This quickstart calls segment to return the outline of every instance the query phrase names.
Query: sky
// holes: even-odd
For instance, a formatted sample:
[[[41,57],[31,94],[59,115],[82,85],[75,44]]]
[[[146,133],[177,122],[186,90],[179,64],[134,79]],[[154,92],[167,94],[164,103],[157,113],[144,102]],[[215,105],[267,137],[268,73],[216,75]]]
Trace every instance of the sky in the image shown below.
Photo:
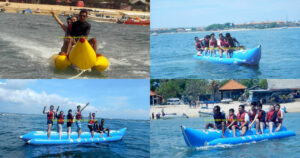
[[[56,110],[57,104],[66,113],[69,108],[75,111],[77,105],[85,105],[88,101],[91,104],[83,111],[83,115],[88,116],[88,112],[96,112],[96,117],[107,118],[134,119],[142,119],[144,120],[149,119],[149,102],[150,82],[146,79],[100,79],[78,79],[74,80],[68,79],[45,79],[39,80],[17,79],[9,79],[5,80],[0,80],[0,112],[35,114],[42,114],[43,108],[47,104],[47,111],[50,105],[54,105]]]
[[[158,28],[165,28],[188,27],[201,27],[206,26],[217,23],[222,24],[227,22],[238,23],[252,22],[271,21],[286,21],[287,18],[290,21],[296,21],[300,20],[300,0],[151,0],[151,29]]]

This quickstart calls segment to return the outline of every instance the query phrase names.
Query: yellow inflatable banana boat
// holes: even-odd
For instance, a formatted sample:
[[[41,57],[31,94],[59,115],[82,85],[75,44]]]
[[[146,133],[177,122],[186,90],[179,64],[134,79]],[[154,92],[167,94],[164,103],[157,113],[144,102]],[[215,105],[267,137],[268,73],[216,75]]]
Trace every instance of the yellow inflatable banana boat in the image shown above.
[[[80,69],[82,70],[86,70],[92,68],[96,69],[98,71],[102,71],[106,70],[109,65],[109,61],[102,55],[97,55],[94,50],[88,42],[88,41],[83,38],[81,38],[72,49],[68,57],[66,54],[58,55],[56,54],[52,56],[52,61],[53,61],[56,68],[60,70],[64,70],[65,69],[72,64],[76,66]]]

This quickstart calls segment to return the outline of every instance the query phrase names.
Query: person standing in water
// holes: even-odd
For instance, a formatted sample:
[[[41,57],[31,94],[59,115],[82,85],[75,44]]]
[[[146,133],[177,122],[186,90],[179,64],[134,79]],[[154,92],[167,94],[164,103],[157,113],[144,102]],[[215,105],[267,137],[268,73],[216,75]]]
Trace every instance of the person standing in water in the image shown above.
[[[80,138],[80,135],[82,131],[81,124],[82,116],[81,112],[89,105],[89,101],[81,110],[81,106],[79,105],[77,106],[77,110],[75,114],[76,118],[76,122],[78,135],[78,138]]]
[[[43,113],[43,114],[47,114],[47,123],[48,127],[47,132],[48,139],[50,139],[51,131],[51,129],[53,125],[54,116],[56,116],[56,114],[59,108],[59,105],[56,111],[54,111],[54,106],[52,105],[51,104],[50,109],[49,111],[46,111],[46,106],[44,106]]]

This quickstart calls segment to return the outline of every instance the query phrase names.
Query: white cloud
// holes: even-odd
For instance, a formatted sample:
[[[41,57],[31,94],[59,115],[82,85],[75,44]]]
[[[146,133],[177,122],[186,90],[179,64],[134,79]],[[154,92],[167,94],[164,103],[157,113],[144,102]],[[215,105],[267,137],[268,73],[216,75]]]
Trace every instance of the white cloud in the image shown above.
[[[26,81],[19,80],[15,80],[11,81],[6,79],[6,82],[0,82],[0,111],[3,112],[17,113],[36,114],[42,114],[43,107],[47,104],[47,111],[50,105],[54,105],[55,107],[60,106],[60,110],[62,110],[66,113],[68,109],[76,110],[77,105],[81,105],[82,107],[86,104],[74,101],[73,101],[66,97],[63,97],[57,94],[49,94],[44,91],[40,93],[26,87],[27,84],[34,81],[24,80]],[[125,96],[121,96],[119,97],[109,97],[111,105],[95,105],[97,103],[93,103],[94,105],[90,105],[84,110],[83,115],[88,116],[88,112],[97,112],[96,116],[104,118],[111,118],[134,119],[148,119],[149,115],[149,111],[142,109],[130,109],[128,102],[129,98]]]
[[[5,80],[5,82],[0,82],[0,87],[2,87],[12,89],[21,89],[26,88],[29,83],[32,83],[36,81],[35,79],[7,79],[9,80]]]
[[[66,111],[69,109],[71,109],[75,110],[77,105],[84,105],[84,103],[80,103],[72,101],[71,102],[68,98],[62,97],[56,94],[48,94],[45,92],[38,93],[32,90],[27,88],[25,89],[14,89],[4,88],[0,87],[0,103],[1,109],[7,112],[15,112],[24,113],[37,114],[41,114],[42,110],[45,105],[49,108],[50,105],[55,105],[55,109],[58,105],[60,105],[60,109]],[[99,110],[95,107],[90,105],[85,109],[88,111],[92,111]]]

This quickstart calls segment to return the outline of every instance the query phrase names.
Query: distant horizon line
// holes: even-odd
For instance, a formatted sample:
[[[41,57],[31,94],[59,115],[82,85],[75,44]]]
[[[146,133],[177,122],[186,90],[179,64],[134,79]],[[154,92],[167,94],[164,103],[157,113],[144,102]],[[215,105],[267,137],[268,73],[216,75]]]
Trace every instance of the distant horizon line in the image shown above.
[[[150,30],[157,29],[171,29],[186,28],[201,28],[209,26],[209,25],[218,24],[232,23],[236,25],[237,24],[245,24],[256,23],[271,22],[286,22],[284,23],[291,22],[300,22],[300,19],[296,20],[292,20],[294,21],[289,20],[283,21],[282,20],[276,21],[268,21],[252,22],[236,23],[232,22],[218,23],[214,23],[204,26],[184,26],[168,27],[159,27],[151,28],[151,27],[150,25]]]
[[[132,119],[128,118],[130,119],[120,118],[103,118],[105,119],[109,119],[113,120],[111,119],[118,120],[125,120],[140,121],[150,121],[147,119],[136,119],[130,118]],[[41,116],[46,114],[34,114],[22,113],[18,113],[6,112],[0,111],[0,116],[3,114],[15,114],[30,115],[41,115]],[[102,117],[97,117],[100,118]],[[65,115],[67,115],[66,113]]]

